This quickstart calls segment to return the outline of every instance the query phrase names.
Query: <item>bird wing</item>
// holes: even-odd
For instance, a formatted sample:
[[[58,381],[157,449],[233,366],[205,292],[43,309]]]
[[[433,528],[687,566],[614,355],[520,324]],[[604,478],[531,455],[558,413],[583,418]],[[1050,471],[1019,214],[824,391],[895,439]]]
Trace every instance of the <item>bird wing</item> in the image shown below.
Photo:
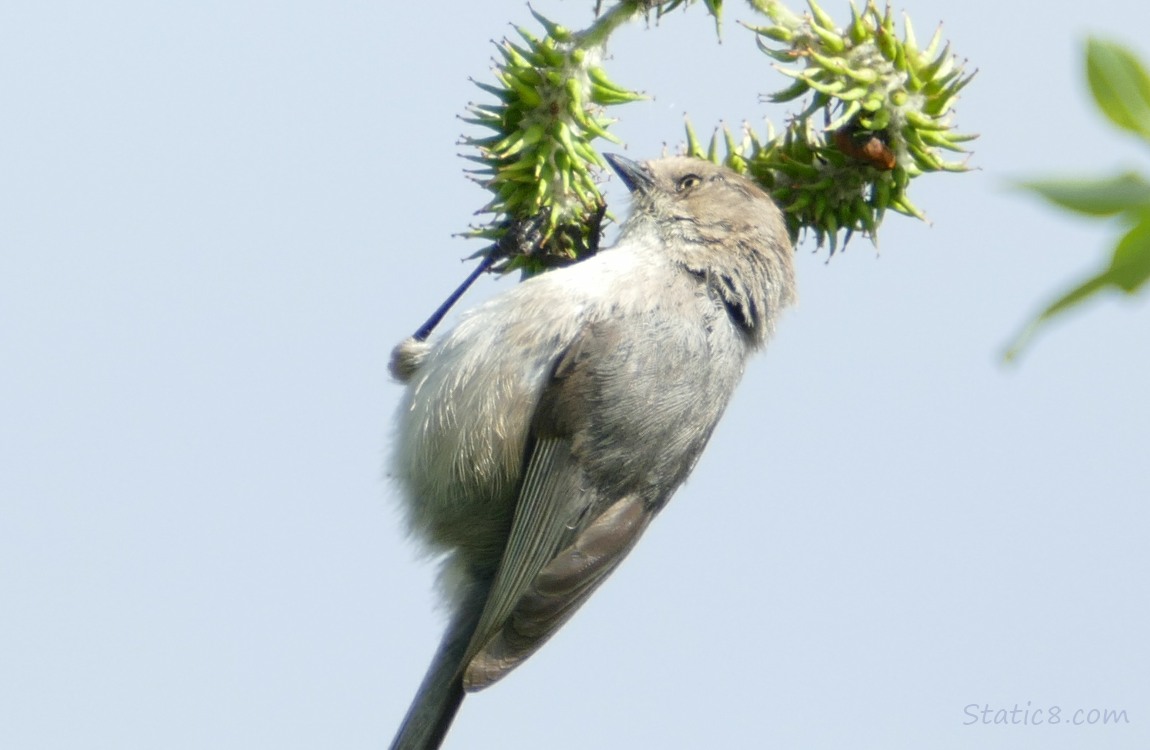
[[[701,454],[742,371],[743,341],[733,327],[720,325],[727,315],[718,303],[712,303],[713,316],[702,326],[674,307],[700,303],[691,290],[677,298],[666,290],[660,302],[666,307],[588,322],[558,358],[536,404],[516,509],[504,554],[464,661],[464,688],[473,692],[495,682],[538,649],[574,612],[624,558]],[[720,347],[739,347],[737,356]]]
[[[593,363],[602,363],[602,349],[618,350],[618,330],[606,323],[587,325],[557,361],[541,395],[532,426],[532,442],[507,546],[468,651],[464,682],[466,690],[479,690],[499,679],[540,647],[568,618],[630,550],[655,512],[637,497],[607,498],[596,488],[578,454],[578,440],[594,410],[586,397],[594,385]]]
[[[465,691],[475,691],[494,683],[536,651],[578,608],[629,552],[653,516],[655,510],[635,495],[619,499],[575,537],[574,541],[548,561],[515,601],[506,618],[469,661],[464,672],[463,683]]]

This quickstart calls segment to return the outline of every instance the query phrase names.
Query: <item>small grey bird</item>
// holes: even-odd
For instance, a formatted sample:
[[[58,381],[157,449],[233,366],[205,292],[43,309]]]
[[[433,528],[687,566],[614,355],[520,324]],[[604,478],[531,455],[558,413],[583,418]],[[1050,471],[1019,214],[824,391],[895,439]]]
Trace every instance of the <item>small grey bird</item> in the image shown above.
[[[615,245],[582,262],[532,278],[464,315],[454,329],[431,344],[408,338],[393,351],[391,371],[408,385],[400,406],[392,472],[401,484],[410,531],[445,559],[442,580],[452,613],[447,631],[392,746],[392,750],[438,748],[465,694],[492,685],[537,650],[613,571],[694,467],[742,374],[747,357],[767,341],[782,310],[795,300],[793,252],[780,210],[758,186],[735,172],[702,160],[676,156],[641,164],[613,155],[606,157],[632,193],[632,210]]]

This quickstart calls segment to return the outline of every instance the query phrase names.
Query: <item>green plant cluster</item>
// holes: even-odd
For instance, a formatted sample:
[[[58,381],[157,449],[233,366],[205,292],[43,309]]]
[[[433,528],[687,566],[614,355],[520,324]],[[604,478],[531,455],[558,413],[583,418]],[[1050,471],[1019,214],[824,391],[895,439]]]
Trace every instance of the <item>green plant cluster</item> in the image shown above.
[[[591,144],[596,137],[618,142],[607,129],[612,121],[605,116],[603,108],[642,99],[643,95],[613,83],[602,68],[603,43],[612,24],[622,23],[626,16],[643,10],[639,2],[608,15],[586,32],[576,33],[530,10],[545,32],[541,37],[522,27],[516,29],[521,41],[504,40],[497,45],[500,57],[493,71],[499,85],[474,82],[494,100],[470,105],[465,121],[492,131],[488,136],[466,136],[463,142],[478,152],[468,157],[480,165],[468,172],[494,196],[480,211],[495,215],[491,224],[473,230],[469,235],[499,242],[517,223],[536,219],[541,229],[538,241],[499,260],[496,271],[520,269],[529,274],[594,252],[605,205],[592,170],[606,168],[606,163]],[[493,246],[487,252],[500,252],[502,246]]]
[[[789,87],[769,96],[770,102],[788,102],[810,95],[809,104],[789,122],[782,135],[758,140],[750,133],[749,149],[740,154],[750,172],[784,208],[793,237],[805,230],[813,233],[819,246],[829,242],[833,253],[839,232],[861,232],[873,239],[887,209],[924,219],[907,192],[912,179],[928,172],[966,170],[965,163],[944,159],[943,152],[964,152],[963,143],[975,137],[952,130],[952,106],[959,92],[970,80],[937,31],[924,48],[919,45],[908,17],[904,19],[901,39],[889,4],[883,11],[871,0],[861,10],[851,1],[851,22],[842,28],[813,0],[808,0],[809,13],[798,15],[774,0],[754,0],[753,5],[771,19],[772,25],[751,26],[762,51],[781,64],[775,67],[794,81]]]
[[[945,151],[961,152],[969,136],[953,131],[951,107],[960,90],[970,81],[937,32],[925,47],[919,47],[908,19],[900,39],[890,7],[881,12],[872,0],[860,9],[851,0],[852,22],[840,29],[814,0],[808,0],[809,13],[796,14],[775,0],[750,0],[750,6],[771,20],[766,26],[750,26],[761,48],[780,64],[775,66],[794,83],[767,98],[776,103],[810,98],[777,137],[769,127],[762,137],[747,129],[739,139],[724,129],[725,157],[717,155],[718,133],[706,152],[688,128],[688,153],[721,161],[759,181],[783,208],[794,240],[808,232],[834,252],[842,235],[863,234],[873,239],[887,209],[923,218],[907,194],[911,179],[928,172],[965,170],[964,164],[942,158]],[[481,211],[492,214],[491,222],[469,233],[495,243],[483,251],[499,271],[521,269],[526,275],[594,253],[606,207],[595,178],[606,165],[593,143],[598,138],[615,141],[604,108],[643,99],[641,94],[614,83],[603,69],[604,45],[615,28],[639,16],[661,16],[694,0],[618,0],[586,30],[574,32],[531,10],[544,33],[517,28],[519,39],[501,41],[494,71],[496,84],[476,83],[491,99],[470,105],[466,121],[489,132],[463,138],[478,165],[470,174],[493,194]],[[721,0],[703,0],[718,25],[722,7]],[[541,228],[532,242],[521,241],[524,225]]]
[[[1105,291],[1117,291],[1131,296],[1144,291],[1150,282],[1150,177],[1132,170],[1106,177],[1045,179],[1025,182],[1020,185],[1067,212],[1114,222],[1122,232],[1107,264],[1054,299],[1017,335],[1004,354],[1007,361],[1016,358],[1037,330],[1050,319]],[[1150,69],[1129,49],[1114,42],[1092,38],[1087,41],[1085,53],[1086,76],[1097,107],[1112,125],[1135,136],[1146,146],[1150,146]]]

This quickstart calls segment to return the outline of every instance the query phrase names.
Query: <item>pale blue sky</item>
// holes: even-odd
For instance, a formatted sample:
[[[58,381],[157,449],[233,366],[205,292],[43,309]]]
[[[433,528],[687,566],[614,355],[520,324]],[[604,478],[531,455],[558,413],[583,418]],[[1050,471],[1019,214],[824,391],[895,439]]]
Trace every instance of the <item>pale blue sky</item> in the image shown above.
[[[531,22],[523,2],[119,2],[6,2],[0,8],[0,744],[13,749],[383,748],[391,737],[439,636],[432,569],[404,539],[382,464],[399,389],[385,374],[389,347],[414,329],[466,272],[474,245],[456,237],[485,196],[460,175],[458,119],[508,22]],[[1150,498],[1147,304],[1104,300],[1051,326],[1016,369],[998,366],[998,349],[1041,302],[1102,261],[1108,228],[1062,217],[1007,187],[1012,177],[1150,167],[1150,151],[1109,128],[1087,104],[1079,50],[1088,31],[1130,42],[1148,59],[1146,4],[1132,0],[1031,3],[904,1],[922,36],[941,18],[957,52],[982,71],[959,104],[960,127],[979,132],[971,175],[927,177],[914,187],[934,226],[893,217],[884,228],[881,257],[861,241],[833,261],[799,248],[801,302],[754,365],[694,475],[616,575],[541,653],[497,686],[466,701],[447,748],[495,748],[1144,748],[1150,745]],[[655,101],[620,109],[627,155],[642,159],[678,145],[685,110],[699,127],[784,114],[757,97],[783,83],[735,20],[748,14],[732,1],[721,47],[699,9],[618,36],[610,69],[619,82],[647,89]],[[964,726],[966,705],[1012,706],[1125,709],[1132,723],[1120,726]],[[591,2],[540,0],[535,7],[573,27],[588,22]],[[465,305],[515,282],[484,280]],[[608,194],[620,211],[624,194],[615,181]]]

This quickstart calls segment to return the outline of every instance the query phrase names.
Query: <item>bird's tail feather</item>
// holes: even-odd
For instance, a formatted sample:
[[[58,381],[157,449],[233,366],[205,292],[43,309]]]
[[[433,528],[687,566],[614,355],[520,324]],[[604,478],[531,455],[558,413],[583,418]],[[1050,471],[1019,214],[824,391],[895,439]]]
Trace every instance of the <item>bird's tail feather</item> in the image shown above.
[[[459,709],[465,694],[462,681],[463,663],[471,638],[480,616],[486,596],[486,587],[475,586],[454,615],[413,701],[391,745],[389,750],[435,750],[439,748]]]

